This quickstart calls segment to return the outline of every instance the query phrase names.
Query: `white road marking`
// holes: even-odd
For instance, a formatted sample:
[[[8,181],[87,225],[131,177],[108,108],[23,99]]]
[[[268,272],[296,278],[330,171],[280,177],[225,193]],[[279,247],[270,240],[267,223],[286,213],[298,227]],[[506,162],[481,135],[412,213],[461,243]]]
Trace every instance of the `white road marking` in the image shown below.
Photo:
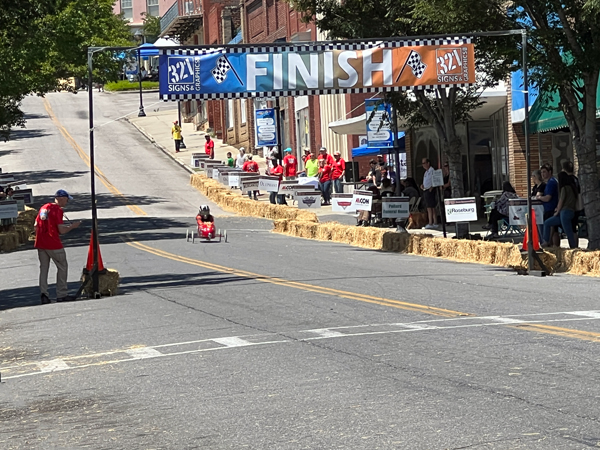
[[[579,311],[575,312],[568,312],[564,314],[566,314],[590,317],[588,318],[600,319],[600,311]]]
[[[499,316],[473,316],[427,320],[403,323],[349,325],[345,326],[262,334],[246,336],[236,336],[196,340],[145,347],[125,349],[88,355],[80,355],[38,362],[30,362],[19,365],[0,366],[3,380],[19,378],[59,371],[85,368],[100,365],[114,364],[143,359],[159,358],[244,347],[338,338],[426,331],[465,328],[478,328],[494,326],[502,327],[513,324],[538,324],[564,322],[596,320],[600,319],[600,311],[571,311],[569,312],[557,312]],[[163,353],[155,348],[177,347],[214,341],[223,347],[203,348]],[[30,366],[37,369],[29,372],[10,375],[12,369],[23,369]],[[98,357],[98,361],[77,365],[77,361],[81,359],[89,360]],[[577,317],[571,318],[542,319],[543,316],[551,317],[564,315]],[[115,359],[110,361],[105,360],[105,355],[115,355]],[[119,353],[127,355],[131,358],[118,358]],[[279,339],[283,336],[295,336],[297,338]],[[304,337],[307,333],[317,334],[313,337]],[[261,341],[253,342],[246,339],[250,337]],[[540,320],[528,320],[528,318],[537,318]],[[277,339],[264,340],[265,337]],[[8,371],[8,376],[4,375]]]
[[[37,363],[41,373],[47,373],[57,371],[71,369],[62,359],[55,359],[48,361],[44,361]]]
[[[238,337],[227,337],[223,338],[216,338],[211,340],[227,347],[237,347],[254,345],[254,344],[246,340],[242,339]]]
[[[346,335],[337,331],[333,331],[329,329],[315,329],[313,330],[308,330],[308,332],[317,334],[319,336],[316,338],[307,338],[306,340],[312,339],[325,338],[341,337]]]
[[[135,359],[142,359],[158,357],[163,356],[163,353],[158,351],[153,348],[147,347],[142,347],[140,348],[134,348],[126,351],[126,353],[133,357]]]

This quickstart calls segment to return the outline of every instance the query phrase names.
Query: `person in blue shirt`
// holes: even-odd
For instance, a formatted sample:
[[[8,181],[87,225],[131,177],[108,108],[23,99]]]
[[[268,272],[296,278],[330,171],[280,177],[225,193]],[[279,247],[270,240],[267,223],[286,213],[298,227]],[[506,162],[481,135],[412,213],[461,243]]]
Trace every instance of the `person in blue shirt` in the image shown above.
[[[553,176],[553,169],[551,164],[544,164],[540,169],[543,180],[546,184],[543,194],[540,191],[535,197],[543,202],[544,212],[544,222],[554,216],[555,211],[558,205],[559,197],[559,190],[558,181]],[[552,227],[550,242],[553,246],[560,247],[560,237],[556,227]]]

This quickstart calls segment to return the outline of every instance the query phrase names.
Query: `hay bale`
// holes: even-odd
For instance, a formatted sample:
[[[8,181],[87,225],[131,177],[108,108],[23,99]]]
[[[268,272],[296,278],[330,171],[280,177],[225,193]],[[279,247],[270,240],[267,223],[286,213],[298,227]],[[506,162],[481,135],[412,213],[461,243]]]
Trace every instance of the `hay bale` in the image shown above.
[[[13,251],[18,248],[19,244],[19,234],[15,231],[8,231],[6,232],[0,232],[0,252],[9,252]]]
[[[284,219],[280,219],[282,220],[277,220],[273,221],[273,232],[282,233],[287,233],[289,221]]]
[[[99,274],[99,291],[102,296],[111,296],[118,295],[119,291],[119,285],[120,277],[118,271],[111,269],[106,269],[106,271]],[[81,277],[81,283],[88,281],[83,291],[89,298],[93,297],[93,292],[91,279],[87,279],[90,275],[84,272]]]
[[[288,221],[288,234],[293,236],[311,239],[315,239],[317,230],[319,224],[313,222],[297,221]]]
[[[327,222],[318,225],[316,238],[320,240],[328,241],[332,241],[333,229],[341,224],[337,222]]]
[[[382,250],[387,251],[405,253],[407,250],[410,240],[411,235],[407,233],[388,232],[384,233],[382,240]]]

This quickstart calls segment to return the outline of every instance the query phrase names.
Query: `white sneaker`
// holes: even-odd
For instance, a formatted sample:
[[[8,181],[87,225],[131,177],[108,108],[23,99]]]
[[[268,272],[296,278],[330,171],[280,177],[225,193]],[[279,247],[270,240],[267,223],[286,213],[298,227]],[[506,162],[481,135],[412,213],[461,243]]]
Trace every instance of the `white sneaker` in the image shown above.
[[[432,229],[432,225],[430,224],[428,224],[421,229]]]
[[[431,229],[437,229],[439,228],[439,224],[432,224],[431,227]]]

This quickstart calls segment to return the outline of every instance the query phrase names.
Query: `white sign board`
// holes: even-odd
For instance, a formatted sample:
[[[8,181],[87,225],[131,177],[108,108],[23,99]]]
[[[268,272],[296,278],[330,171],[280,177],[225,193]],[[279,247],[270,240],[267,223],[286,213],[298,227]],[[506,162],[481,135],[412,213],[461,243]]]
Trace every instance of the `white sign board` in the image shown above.
[[[240,186],[243,191],[247,191],[254,190],[258,191],[259,189],[259,181],[260,177],[259,176],[255,176],[249,177],[250,176],[246,176],[242,178],[241,177],[240,182],[241,186]]]
[[[525,226],[527,225],[526,213],[527,213],[527,199],[511,199],[509,202],[509,221],[510,225]],[[532,209],[535,211],[536,225],[540,225],[544,223],[544,210],[543,203],[538,200],[531,200]]]
[[[191,166],[195,168],[203,168],[205,167],[201,167],[201,161],[205,161],[209,159],[209,155],[208,155],[204,153],[193,153],[191,157]]]
[[[436,170],[434,170],[432,180],[432,186],[435,187],[443,186],[444,185],[443,178],[443,171],[440,169]]]
[[[308,191],[296,191],[296,200],[298,204],[298,209],[316,209],[321,207],[321,195],[320,191]]]
[[[298,184],[306,186],[306,187],[311,186],[315,189],[319,189],[319,179],[316,177],[300,177],[296,180]]]
[[[447,222],[460,222],[477,221],[477,207],[475,197],[468,197],[470,198],[446,199],[444,201]]]
[[[356,211],[371,211],[373,202],[373,195],[371,191],[354,190],[353,194],[353,198],[352,202]]]
[[[18,218],[18,205],[17,201],[13,200],[9,200],[5,201],[0,201],[0,219],[7,219]]]
[[[279,188],[278,194],[288,194],[295,195],[296,190],[297,191],[302,190],[306,191],[308,187],[301,185],[299,185],[296,180],[292,180],[286,181],[285,180],[280,183]]]
[[[389,218],[404,219],[408,218],[410,214],[409,209],[410,209],[409,200],[411,200],[407,197],[383,197],[382,200],[382,218]]]
[[[258,184],[259,190],[269,192],[279,192],[279,177],[275,177],[261,176],[259,180],[259,186]]]
[[[332,208],[332,212],[356,212],[354,205],[353,200],[353,194],[348,193],[340,194],[332,194],[331,199]]]
[[[228,181],[228,185],[231,187],[239,187],[240,185],[240,174],[237,172],[230,172],[229,174]]]

